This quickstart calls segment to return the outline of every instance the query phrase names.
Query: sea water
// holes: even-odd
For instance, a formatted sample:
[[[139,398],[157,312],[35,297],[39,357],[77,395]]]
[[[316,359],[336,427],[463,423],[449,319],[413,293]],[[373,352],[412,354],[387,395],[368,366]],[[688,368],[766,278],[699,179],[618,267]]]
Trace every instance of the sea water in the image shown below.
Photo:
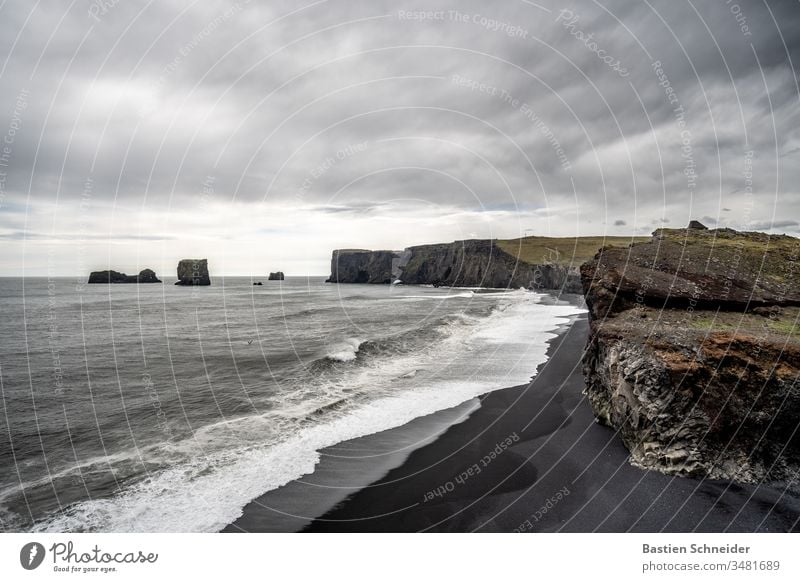
[[[456,406],[489,391],[526,383],[545,357],[548,342],[558,328],[583,309],[550,301],[535,292],[377,285],[327,285],[322,277],[297,277],[253,287],[251,278],[215,278],[211,287],[178,287],[171,284],[80,285],[74,279],[0,278],[0,531],[217,531],[236,519],[251,499],[314,471],[323,448],[402,425],[416,418]]]

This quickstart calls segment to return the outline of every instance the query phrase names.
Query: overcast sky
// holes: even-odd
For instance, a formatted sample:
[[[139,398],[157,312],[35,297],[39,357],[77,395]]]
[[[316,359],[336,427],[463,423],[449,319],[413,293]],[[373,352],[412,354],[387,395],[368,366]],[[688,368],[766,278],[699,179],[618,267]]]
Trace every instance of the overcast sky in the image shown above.
[[[474,237],[625,235],[648,233],[658,226],[684,226],[692,217],[716,225],[795,234],[800,232],[800,3],[746,1],[449,1],[213,1],[54,0],[0,3],[0,275],[75,275],[106,267],[133,273],[146,266],[170,277],[180,257],[209,257],[212,274],[262,274],[279,268],[292,275],[327,274],[333,247],[391,248]]]

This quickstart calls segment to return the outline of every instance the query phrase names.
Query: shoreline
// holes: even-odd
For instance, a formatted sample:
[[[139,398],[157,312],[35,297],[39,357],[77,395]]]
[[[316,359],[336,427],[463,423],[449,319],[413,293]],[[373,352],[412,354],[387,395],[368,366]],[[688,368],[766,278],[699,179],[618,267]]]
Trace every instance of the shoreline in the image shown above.
[[[261,532],[290,532],[301,531],[354,494],[380,480],[390,471],[402,465],[414,451],[430,444],[454,426],[464,421],[481,407],[481,402],[493,389],[456,406],[418,417],[403,425],[344,441],[319,451],[320,459],[313,472],[293,480],[285,485],[269,491],[250,501],[243,509],[243,515],[219,531],[226,532],[256,531]],[[582,295],[573,294],[557,294],[539,291],[539,303],[547,305],[569,305],[584,308]],[[572,315],[550,331],[551,337],[545,342],[549,359],[549,347],[552,341],[567,330],[578,316]],[[491,289],[473,288],[482,291],[492,291]]]
[[[221,531],[228,532],[259,531],[359,532],[472,531],[492,532],[557,531],[583,532],[798,531],[800,499],[774,487],[675,477],[636,468],[628,463],[628,453],[613,430],[596,423],[583,391],[581,360],[589,327],[586,314],[557,329],[558,335],[548,342],[547,358],[529,384],[490,392],[454,408],[421,417],[401,427],[352,440],[321,451],[322,458],[313,473],[258,497],[246,506],[241,517]]]

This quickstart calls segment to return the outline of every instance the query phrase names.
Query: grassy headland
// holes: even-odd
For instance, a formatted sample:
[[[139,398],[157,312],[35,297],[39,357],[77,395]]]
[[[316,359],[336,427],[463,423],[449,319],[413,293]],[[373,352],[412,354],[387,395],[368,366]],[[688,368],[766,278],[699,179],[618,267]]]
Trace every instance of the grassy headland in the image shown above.
[[[615,236],[555,237],[530,236],[516,239],[498,240],[496,243],[499,248],[523,262],[531,264],[556,264],[577,266],[594,257],[600,248],[610,246],[625,247],[632,243],[648,241],[650,237]]]

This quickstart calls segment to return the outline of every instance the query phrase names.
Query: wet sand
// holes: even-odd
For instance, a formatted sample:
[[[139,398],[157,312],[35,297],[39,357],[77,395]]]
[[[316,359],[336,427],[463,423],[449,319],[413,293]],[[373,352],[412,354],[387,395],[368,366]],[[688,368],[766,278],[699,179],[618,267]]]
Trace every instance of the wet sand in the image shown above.
[[[799,531],[800,499],[779,487],[730,484],[726,482],[671,477],[630,466],[625,448],[612,429],[596,424],[583,392],[580,362],[588,331],[586,316],[581,316],[549,344],[548,358],[530,384],[492,392],[459,407],[416,420],[406,426],[327,448],[315,473],[260,497],[246,507],[243,516],[224,531],[301,531],[409,532],[413,531],[552,532],[698,531],[711,532]]]

